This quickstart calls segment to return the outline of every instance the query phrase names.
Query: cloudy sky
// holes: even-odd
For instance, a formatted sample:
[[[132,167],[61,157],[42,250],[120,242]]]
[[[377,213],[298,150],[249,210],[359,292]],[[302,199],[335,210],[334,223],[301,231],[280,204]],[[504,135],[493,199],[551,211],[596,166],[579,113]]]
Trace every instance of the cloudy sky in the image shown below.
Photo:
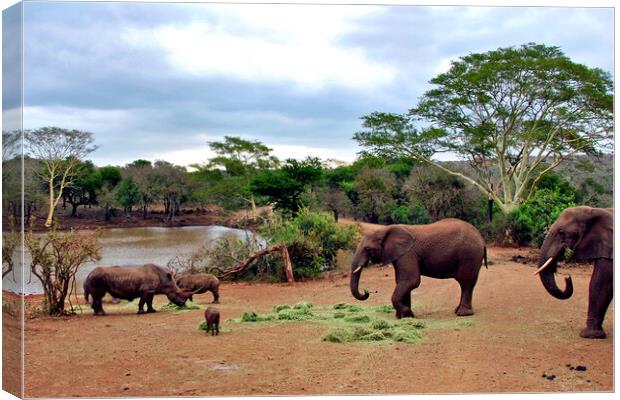
[[[428,81],[450,67],[450,61],[473,52],[481,52],[532,42],[558,46],[574,61],[613,72],[613,8],[542,7],[375,6],[222,4],[27,2],[24,6],[24,128],[56,126],[93,132],[99,149],[90,156],[97,165],[123,165],[136,159],[162,159],[182,165],[205,162],[211,155],[207,143],[231,135],[264,142],[281,158],[315,156],[352,162],[359,149],[351,137],[361,129],[360,117],[374,111],[406,112],[429,87]],[[15,73],[9,67],[18,51],[4,51],[3,119],[5,127],[11,125],[18,103],[13,93]],[[16,13],[3,12],[3,43],[7,50],[18,33]]]

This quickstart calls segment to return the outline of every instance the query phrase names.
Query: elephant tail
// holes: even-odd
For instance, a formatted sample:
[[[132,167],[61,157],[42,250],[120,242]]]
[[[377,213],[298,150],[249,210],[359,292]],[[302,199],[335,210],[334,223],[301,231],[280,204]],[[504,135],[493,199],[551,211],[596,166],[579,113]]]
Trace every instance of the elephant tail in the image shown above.
[[[485,244],[484,249],[484,258],[483,256],[484,260],[485,267],[488,271],[488,267],[487,252],[487,248]]]

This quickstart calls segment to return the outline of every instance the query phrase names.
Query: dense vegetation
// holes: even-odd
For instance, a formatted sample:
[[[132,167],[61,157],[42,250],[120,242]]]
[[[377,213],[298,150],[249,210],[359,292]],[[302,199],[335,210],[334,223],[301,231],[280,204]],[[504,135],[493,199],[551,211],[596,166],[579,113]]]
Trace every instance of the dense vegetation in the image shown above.
[[[430,80],[433,86],[407,114],[376,112],[361,117],[363,130],[352,134],[363,150],[351,165],[314,158],[278,160],[266,144],[228,135],[223,141],[207,143],[216,156],[202,164],[183,167],[162,160],[152,161],[139,159],[123,166],[97,166],[85,158],[96,149],[92,133],[48,126],[23,133],[25,156],[21,159],[21,132],[3,132],[3,212],[19,226],[23,201],[25,219],[44,220],[46,229],[53,226],[57,207],[70,208],[73,219],[86,207],[96,210],[104,220],[150,218],[155,211],[170,225],[182,213],[199,213],[217,206],[221,213],[248,208],[260,234],[267,244],[286,243],[298,278],[312,277],[334,266],[337,250],[350,248],[356,241],[357,231],[335,223],[342,217],[379,224],[424,224],[450,217],[467,220],[480,229],[489,241],[506,245],[540,245],[548,228],[563,209],[574,205],[613,206],[613,88],[609,73],[571,62],[558,48],[531,44],[460,57],[448,71]],[[207,258],[218,260],[218,264],[237,262],[264,244],[256,238],[218,242],[214,249],[199,249],[191,260],[176,260],[181,269],[210,270],[202,263]],[[277,260],[249,270],[248,275],[282,275]],[[451,152],[459,161],[441,162],[432,157],[440,152]],[[256,206],[269,205],[277,212],[270,217],[260,216]],[[12,266],[6,263],[3,274],[10,272]]]

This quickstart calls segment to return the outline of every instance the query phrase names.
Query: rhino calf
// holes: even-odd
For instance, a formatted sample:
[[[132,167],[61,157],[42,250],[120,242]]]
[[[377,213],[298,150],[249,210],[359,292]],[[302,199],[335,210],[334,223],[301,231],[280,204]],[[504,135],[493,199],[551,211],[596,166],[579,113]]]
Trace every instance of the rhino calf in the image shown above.
[[[165,294],[171,302],[181,307],[191,297],[191,293],[187,293],[180,289],[173,278],[171,272],[164,268],[153,264],[147,264],[139,267],[123,267],[119,266],[99,267],[90,272],[83,284],[85,300],[89,302],[89,295],[93,296],[91,306],[94,311],[95,315],[104,315],[105,313],[102,307],[102,298],[108,293],[115,298],[131,301],[140,297],[138,314],[144,313],[143,306],[147,305],[147,313],[156,312],[151,303],[155,294]]]
[[[204,273],[197,274],[183,274],[176,277],[176,284],[183,290],[199,294],[205,293],[209,290],[213,295],[214,299],[212,303],[216,304],[219,303],[219,279],[212,274]],[[191,296],[189,301],[193,301]]]
[[[207,324],[206,331],[207,334],[210,330],[212,332],[212,336],[215,335],[219,335],[219,328],[220,314],[218,310],[212,307],[208,307],[205,311],[205,319]]]

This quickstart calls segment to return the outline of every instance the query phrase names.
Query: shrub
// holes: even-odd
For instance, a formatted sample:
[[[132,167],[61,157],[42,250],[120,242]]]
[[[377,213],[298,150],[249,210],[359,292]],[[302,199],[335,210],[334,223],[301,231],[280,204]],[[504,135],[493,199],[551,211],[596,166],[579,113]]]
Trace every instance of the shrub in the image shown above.
[[[563,192],[558,188],[552,189],[538,189],[533,196],[525,203],[518,208],[512,215],[513,235],[515,240],[519,246],[526,245],[541,246],[549,228],[565,208],[575,206],[575,201],[574,194]]]
[[[65,301],[69,300],[70,306],[72,306],[70,299],[72,293],[76,292],[76,275],[84,263],[98,261],[100,257],[100,245],[98,241],[99,233],[77,233],[73,231],[66,233],[61,233],[51,230],[44,235],[36,236],[30,232],[26,235],[25,244],[32,258],[30,267],[32,272],[41,282],[43,288],[45,301],[45,310],[50,315],[60,315],[65,314]]]
[[[262,236],[267,238],[270,245],[281,243],[286,244],[290,256],[295,277],[300,278],[316,277],[322,272],[336,267],[338,250],[345,249],[352,250],[360,237],[359,227],[341,225],[337,224],[329,213],[321,212],[312,212],[307,209],[303,209],[291,220],[285,220],[280,216],[276,216],[265,224],[259,231]],[[274,260],[274,262],[280,263],[282,261]]]

